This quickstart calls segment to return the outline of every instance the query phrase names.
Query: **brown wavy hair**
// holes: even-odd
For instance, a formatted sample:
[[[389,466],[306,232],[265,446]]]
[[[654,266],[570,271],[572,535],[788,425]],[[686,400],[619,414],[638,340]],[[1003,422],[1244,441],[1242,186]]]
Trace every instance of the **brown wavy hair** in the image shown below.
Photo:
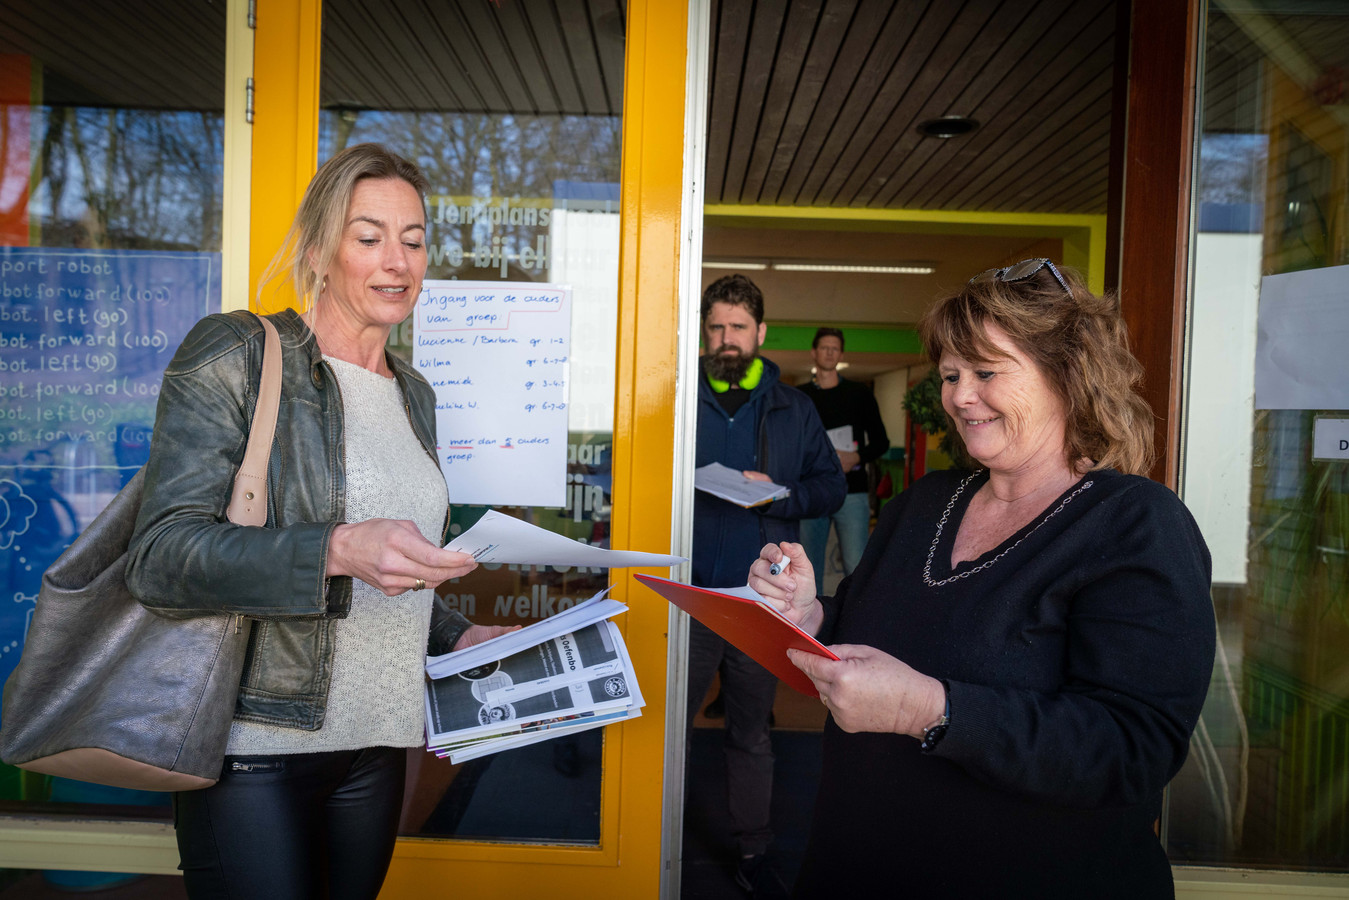
[[[1117,295],[1092,295],[1077,272],[1059,268],[1070,291],[1066,292],[1046,267],[1031,277],[1017,282],[987,281],[968,284],[957,293],[939,300],[919,323],[919,333],[929,359],[936,365],[945,351],[971,362],[990,362],[1005,357],[988,338],[988,325],[997,325],[1026,357],[1034,362],[1063,401],[1066,415],[1065,449],[1070,465],[1084,458],[1092,461],[1091,469],[1113,468],[1128,474],[1147,474],[1154,460],[1154,415],[1138,391],[1144,370],[1130,351]],[[948,423],[958,465],[975,465],[952,423]]]

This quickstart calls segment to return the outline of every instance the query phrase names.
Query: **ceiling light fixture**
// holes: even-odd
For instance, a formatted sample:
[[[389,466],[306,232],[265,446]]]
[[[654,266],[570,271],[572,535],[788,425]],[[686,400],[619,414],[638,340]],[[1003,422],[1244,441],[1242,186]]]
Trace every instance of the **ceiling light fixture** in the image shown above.
[[[916,129],[921,135],[942,139],[947,139],[967,135],[978,129],[980,125],[978,121],[962,116],[946,116],[921,122]]]
[[[756,271],[761,271],[769,268],[769,264],[765,262],[759,262],[724,260],[703,260],[702,269],[722,269]]]
[[[787,272],[814,272],[880,274],[927,275],[935,272],[934,264],[927,263],[915,263],[900,265],[882,265],[839,263],[782,262],[770,261],[703,260],[702,268],[707,269],[753,271],[761,271],[769,269]]]
[[[897,265],[893,266],[881,265],[807,263],[781,263],[775,262],[770,265],[775,270],[780,271],[885,274],[926,275],[935,273],[935,268],[930,265]]]

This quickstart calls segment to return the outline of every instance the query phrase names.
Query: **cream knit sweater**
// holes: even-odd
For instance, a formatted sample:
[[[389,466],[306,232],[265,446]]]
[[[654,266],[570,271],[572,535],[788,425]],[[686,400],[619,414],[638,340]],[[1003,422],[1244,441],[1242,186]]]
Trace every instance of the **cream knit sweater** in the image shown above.
[[[391,597],[356,579],[349,617],[336,622],[333,670],[324,723],[317,732],[235,721],[226,749],[229,755],[256,755],[347,750],[373,746],[411,747],[424,742],[423,672],[433,593],[431,588]],[[353,523],[372,518],[411,519],[428,540],[439,543],[447,502],[446,481],[411,429],[397,382],[350,363],[327,357],[341,388],[345,422],[346,522]]]

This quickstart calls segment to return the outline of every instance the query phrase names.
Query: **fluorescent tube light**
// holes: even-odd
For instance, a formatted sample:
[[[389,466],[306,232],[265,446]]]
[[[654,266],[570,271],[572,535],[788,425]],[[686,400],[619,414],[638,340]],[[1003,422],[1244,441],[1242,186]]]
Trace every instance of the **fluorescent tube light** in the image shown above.
[[[900,265],[794,262],[707,259],[702,262],[702,268],[748,271],[762,271],[768,269],[786,272],[809,272],[914,275],[926,275],[935,273],[934,265],[919,263]]]
[[[934,273],[935,267],[914,265],[904,266],[867,265],[810,263],[785,263],[775,262],[771,264],[773,269],[779,271],[884,274],[928,275]]]
[[[704,260],[702,263],[702,268],[707,269],[723,269],[753,271],[761,271],[769,268],[769,264],[764,262],[733,261],[717,260]]]

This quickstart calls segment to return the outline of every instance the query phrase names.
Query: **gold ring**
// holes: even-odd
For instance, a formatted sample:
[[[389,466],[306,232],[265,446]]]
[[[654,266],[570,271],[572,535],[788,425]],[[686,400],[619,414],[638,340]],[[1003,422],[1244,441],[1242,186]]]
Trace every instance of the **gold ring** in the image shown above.
[[[415,580],[413,589],[417,591],[423,590],[426,586],[426,583],[423,579],[419,578]]]

